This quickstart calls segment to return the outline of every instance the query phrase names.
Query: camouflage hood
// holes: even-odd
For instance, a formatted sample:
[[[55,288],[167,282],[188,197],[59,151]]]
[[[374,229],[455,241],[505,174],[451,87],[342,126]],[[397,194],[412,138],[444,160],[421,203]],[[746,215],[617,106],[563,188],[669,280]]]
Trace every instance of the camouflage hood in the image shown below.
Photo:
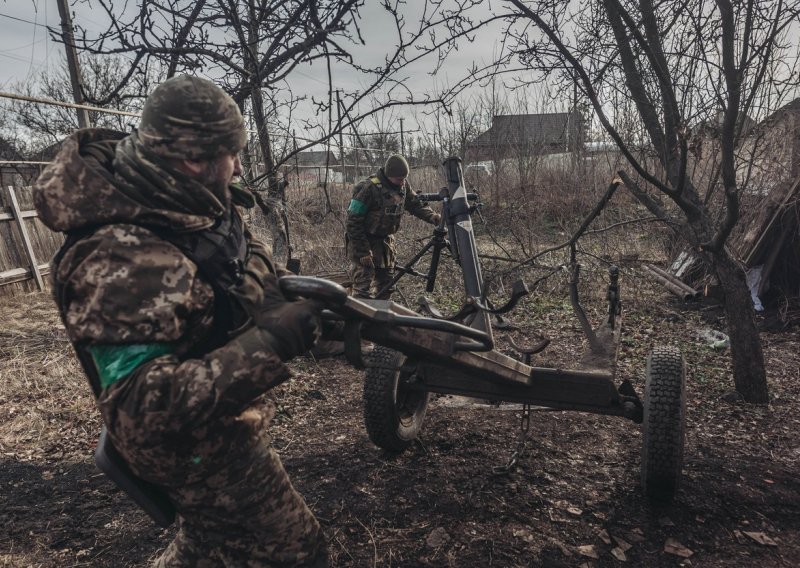
[[[34,184],[34,202],[41,219],[50,229],[60,232],[113,223],[131,223],[162,227],[181,232],[198,230],[210,227],[224,212],[225,207],[210,189],[171,168],[164,159],[150,153],[138,141],[136,133],[128,135],[116,131],[100,129],[78,130],[65,140],[59,153],[53,162],[49,164]]]

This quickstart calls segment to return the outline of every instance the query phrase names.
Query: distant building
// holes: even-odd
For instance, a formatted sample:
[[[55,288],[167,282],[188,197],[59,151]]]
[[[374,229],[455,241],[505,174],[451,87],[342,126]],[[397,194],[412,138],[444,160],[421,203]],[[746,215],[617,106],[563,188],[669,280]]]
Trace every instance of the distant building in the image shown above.
[[[291,177],[293,169],[296,174],[297,180],[301,185],[306,184],[310,184],[321,185],[327,183],[341,183],[342,177],[339,158],[331,151],[324,151],[308,151],[300,152],[288,160],[284,165],[287,169],[287,177]]]
[[[559,113],[526,114],[516,115],[498,115],[493,117],[491,128],[474,139],[467,147],[467,156],[471,162],[500,159],[520,156],[541,155],[576,151],[582,149],[586,127],[583,119],[578,111]]]
[[[333,151],[322,151],[304,151],[299,153],[288,162],[291,163],[295,163],[299,166],[317,166],[321,167],[330,166],[336,166],[339,160]]]

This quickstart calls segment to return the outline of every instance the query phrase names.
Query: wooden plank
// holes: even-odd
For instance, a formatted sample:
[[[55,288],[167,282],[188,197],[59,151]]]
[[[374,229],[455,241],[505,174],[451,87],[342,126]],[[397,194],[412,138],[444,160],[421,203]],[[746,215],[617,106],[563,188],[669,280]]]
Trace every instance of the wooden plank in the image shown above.
[[[17,220],[21,235],[22,235],[26,253],[30,263],[30,268],[36,281],[39,290],[44,290],[45,286],[35,255],[27,229],[25,224],[25,220],[21,212],[13,186],[8,186],[8,190],[11,202],[12,212]]]
[[[0,272],[0,286],[23,281],[28,280],[32,278],[31,270],[27,268],[16,268]],[[40,274],[45,275],[49,274],[50,268],[48,264],[39,264],[39,270]]]
[[[763,249],[769,246],[768,239],[772,238],[771,231],[772,226],[778,221],[783,214],[788,203],[797,195],[800,190],[800,178],[798,178],[784,196],[780,203],[775,206],[768,219],[763,220],[762,224],[752,227],[745,236],[742,243],[747,250],[739,250],[747,269],[759,263]]]
[[[23,211],[19,211],[22,218],[33,218],[38,217],[38,212],[34,210],[27,210]],[[0,221],[10,221],[16,219],[12,213],[4,212],[0,212]]]

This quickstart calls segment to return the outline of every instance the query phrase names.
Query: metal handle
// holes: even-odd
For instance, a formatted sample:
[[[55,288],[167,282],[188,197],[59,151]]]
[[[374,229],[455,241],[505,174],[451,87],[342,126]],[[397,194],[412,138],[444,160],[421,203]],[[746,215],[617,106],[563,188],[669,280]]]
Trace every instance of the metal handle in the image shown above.
[[[346,289],[334,282],[318,278],[301,276],[285,276],[279,279],[279,284],[283,293],[290,296],[299,296],[324,302],[327,308],[345,317],[358,319],[391,327],[408,327],[454,334],[474,340],[474,342],[456,342],[457,350],[488,351],[493,349],[493,341],[490,335],[480,330],[451,321],[425,317],[399,314],[387,309],[380,309],[348,295]]]

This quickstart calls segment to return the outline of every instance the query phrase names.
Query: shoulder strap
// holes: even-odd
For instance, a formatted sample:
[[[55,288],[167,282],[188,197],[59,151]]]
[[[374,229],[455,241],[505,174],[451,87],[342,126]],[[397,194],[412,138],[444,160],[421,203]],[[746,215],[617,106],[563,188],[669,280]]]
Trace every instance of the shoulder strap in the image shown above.
[[[197,266],[202,279],[212,286],[214,294],[214,326],[211,336],[187,354],[190,358],[222,345],[229,339],[229,333],[244,324],[248,317],[244,310],[229,290],[242,282],[248,255],[248,243],[241,216],[233,210],[229,215],[225,216],[211,229],[189,233],[176,233],[160,228],[145,227],[160,238],[172,244]]]

